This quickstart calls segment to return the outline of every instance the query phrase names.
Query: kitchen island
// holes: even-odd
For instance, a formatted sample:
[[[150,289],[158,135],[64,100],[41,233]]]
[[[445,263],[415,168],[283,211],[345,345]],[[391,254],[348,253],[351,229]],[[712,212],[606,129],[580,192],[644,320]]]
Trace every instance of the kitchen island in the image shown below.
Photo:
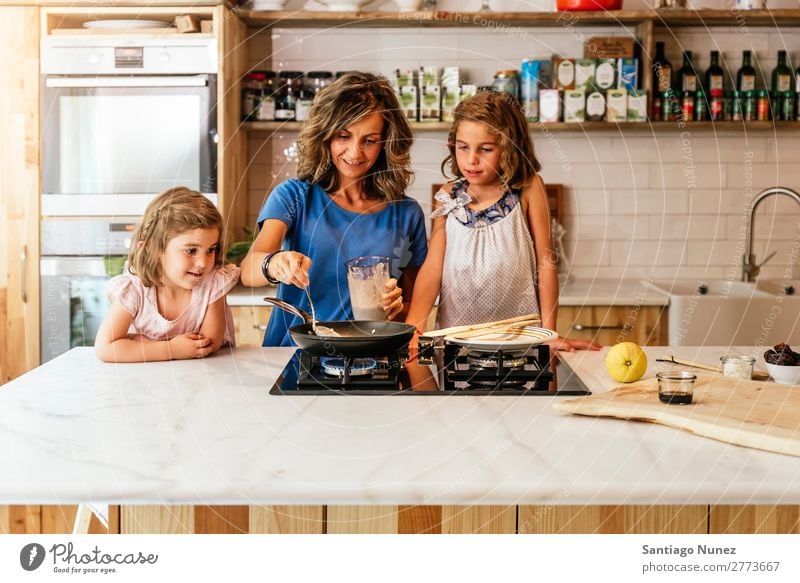
[[[268,393],[294,349],[282,348],[227,348],[209,359],[142,364],[106,364],[97,360],[92,349],[74,349],[0,388],[0,504],[57,505],[93,502],[120,506],[119,530],[128,532],[799,532],[800,459],[717,442],[666,427],[637,422],[569,416],[553,412],[554,397],[384,396],[281,396]],[[603,352],[567,354],[564,360],[594,393],[614,386],[603,370]],[[656,373],[655,356],[672,350],[677,357],[713,363],[732,348],[647,348],[651,363],[647,376]]]

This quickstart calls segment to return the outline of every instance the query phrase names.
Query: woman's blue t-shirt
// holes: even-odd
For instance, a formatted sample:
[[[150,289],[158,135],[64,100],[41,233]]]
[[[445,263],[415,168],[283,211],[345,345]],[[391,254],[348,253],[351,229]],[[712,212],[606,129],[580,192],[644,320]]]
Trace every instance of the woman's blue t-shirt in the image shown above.
[[[325,321],[353,319],[347,280],[346,261],[363,255],[377,255],[391,257],[392,276],[399,278],[402,268],[422,266],[427,252],[427,244],[423,212],[418,203],[409,197],[389,202],[385,209],[377,213],[365,214],[348,211],[338,206],[321,187],[291,178],[277,186],[270,195],[260,211],[257,222],[260,229],[266,219],[278,219],[288,226],[282,249],[300,252],[312,260],[309,289],[318,319]],[[264,338],[264,346],[294,346],[287,328],[302,323],[300,319],[282,310],[274,308]],[[293,286],[281,284],[276,295],[280,298],[310,313],[310,307],[304,290]]]

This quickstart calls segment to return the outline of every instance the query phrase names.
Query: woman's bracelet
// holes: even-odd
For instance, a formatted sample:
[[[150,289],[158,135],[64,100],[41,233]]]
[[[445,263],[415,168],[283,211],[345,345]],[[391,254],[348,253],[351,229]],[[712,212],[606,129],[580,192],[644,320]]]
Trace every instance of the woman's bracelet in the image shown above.
[[[264,277],[270,284],[277,285],[283,282],[270,277],[268,271],[269,263],[274,256],[282,252],[282,250],[274,252],[267,253],[264,258],[261,265],[261,272]]]

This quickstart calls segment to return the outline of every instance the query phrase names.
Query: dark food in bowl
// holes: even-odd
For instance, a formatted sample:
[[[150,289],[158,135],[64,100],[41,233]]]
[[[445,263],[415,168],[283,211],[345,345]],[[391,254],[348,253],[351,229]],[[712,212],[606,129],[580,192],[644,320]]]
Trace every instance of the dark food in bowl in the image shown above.
[[[792,350],[790,346],[784,343],[780,343],[764,353],[764,358],[767,363],[782,366],[800,366],[800,354]]]

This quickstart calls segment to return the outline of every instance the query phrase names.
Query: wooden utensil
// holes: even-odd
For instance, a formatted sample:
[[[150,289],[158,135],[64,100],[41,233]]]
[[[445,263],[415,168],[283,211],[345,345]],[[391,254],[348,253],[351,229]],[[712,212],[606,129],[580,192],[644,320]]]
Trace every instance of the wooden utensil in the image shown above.
[[[722,368],[696,362],[676,359],[673,355],[668,356],[656,359],[659,362],[666,362],[700,369],[718,373],[723,373]],[[769,380],[771,376],[766,372],[753,370],[752,375],[752,380]]]
[[[800,389],[761,381],[749,381],[711,375],[698,375],[694,390],[693,403],[688,405],[672,405],[659,402],[656,378],[622,386],[608,392],[555,403],[555,410],[581,415],[609,417],[655,422],[721,441],[752,448],[796,456],[800,456]]]
[[[449,337],[460,339],[474,339],[491,334],[508,334],[525,335],[525,326],[532,326],[540,323],[540,319],[532,319],[519,322],[512,325],[501,325],[494,327],[485,328],[452,334],[448,334]]]
[[[515,324],[520,322],[533,320],[539,323],[541,322],[540,315],[535,313],[499,321],[489,322],[481,324],[451,327],[437,330],[428,331],[423,334],[428,337],[436,337],[445,336],[489,328],[505,325]]]

